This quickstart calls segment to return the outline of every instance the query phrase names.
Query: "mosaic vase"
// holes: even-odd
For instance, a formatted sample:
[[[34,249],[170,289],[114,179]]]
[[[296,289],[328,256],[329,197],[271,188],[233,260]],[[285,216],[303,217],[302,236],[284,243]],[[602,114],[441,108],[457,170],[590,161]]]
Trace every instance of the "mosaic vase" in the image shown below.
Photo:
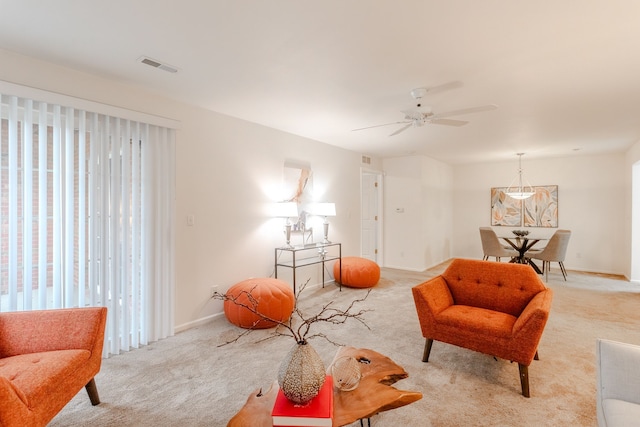
[[[326,376],[324,363],[313,347],[304,340],[294,345],[285,357],[280,366],[278,376],[278,381],[284,395],[291,401],[298,404],[305,404],[316,396],[324,383]]]

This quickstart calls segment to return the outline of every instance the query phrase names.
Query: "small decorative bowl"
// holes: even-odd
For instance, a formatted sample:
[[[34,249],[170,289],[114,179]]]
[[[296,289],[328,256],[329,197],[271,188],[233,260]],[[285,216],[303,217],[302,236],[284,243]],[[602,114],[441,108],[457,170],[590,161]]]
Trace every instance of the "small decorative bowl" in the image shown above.
[[[361,373],[358,360],[350,356],[342,356],[335,361],[331,367],[331,371],[333,378],[335,388],[342,391],[350,391],[356,389],[361,379]]]
[[[529,231],[525,230],[512,230],[512,233],[517,236],[519,237],[523,237],[528,235],[529,233]]]

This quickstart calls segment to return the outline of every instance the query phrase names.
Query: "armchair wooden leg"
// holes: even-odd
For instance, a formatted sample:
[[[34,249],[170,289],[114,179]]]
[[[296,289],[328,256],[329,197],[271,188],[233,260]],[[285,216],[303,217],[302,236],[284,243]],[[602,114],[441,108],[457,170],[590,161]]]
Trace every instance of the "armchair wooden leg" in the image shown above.
[[[95,378],[92,378],[86,385],[85,387],[90,399],[92,405],[94,406],[100,404],[100,400],[97,388],[95,381]]]
[[[521,384],[522,392],[523,396],[529,398],[530,396],[529,387],[528,370],[528,366],[520,364],[517,365],[519,365],[519,369]]]
[[[425,345],[424,350],[422,361],[424,362],[428,362],[429,357],[431,349],[433,343],[433,339],[431,339],[427,338],[426,341]]]

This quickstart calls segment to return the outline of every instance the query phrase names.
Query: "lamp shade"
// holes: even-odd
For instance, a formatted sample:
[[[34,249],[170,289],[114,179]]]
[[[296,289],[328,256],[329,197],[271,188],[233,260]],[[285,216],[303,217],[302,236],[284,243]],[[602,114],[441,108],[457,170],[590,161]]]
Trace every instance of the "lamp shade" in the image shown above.
[[[324,202],[322,203],[314,203],[311,214],[318,216],[325,216],[323,217],[332,216],[336,216],[335,203]]]
[[[525,179],[526,184],[523,185],[523,181],[521,160],[523,153],[517,153],[519,160],[518,175],[514,179],[505,192],[505,194],[514,199],[521,200],[527,199],[535,194],[535,191],[531,185]],[[515,185],[517,181],[517,186]]]
[[[274,204],[272,212],[273,217],[287,218],[298,217],[298,210],[297,203],[293,202],[280,202]]]

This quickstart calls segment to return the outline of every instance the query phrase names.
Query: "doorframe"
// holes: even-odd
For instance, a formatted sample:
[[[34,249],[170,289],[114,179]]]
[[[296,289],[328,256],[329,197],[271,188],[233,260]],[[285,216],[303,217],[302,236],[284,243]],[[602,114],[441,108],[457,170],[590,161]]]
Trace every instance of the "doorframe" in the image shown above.
[[[629,281],[636,283],[640,283],[640,260],[638,260],[640,253],[640,160],[631,165],[631,231],[630,260],[631,264],[629,270]]]
[[[376,208],[378,219],[376,223],[376,238],[377,248],[376,259],[379,266],[384,267],[384,240],[383,236],[384,226],[383,204],[384,194],[384,174],[382,171],[374,169],[361,167],[360,180],[360,212],[362,212],[363,180],[363,174],[375,175],[378,183],[377,205]],[[362,215],[360,215],[360,255],[362,256],[363,251],[362,244]]]

